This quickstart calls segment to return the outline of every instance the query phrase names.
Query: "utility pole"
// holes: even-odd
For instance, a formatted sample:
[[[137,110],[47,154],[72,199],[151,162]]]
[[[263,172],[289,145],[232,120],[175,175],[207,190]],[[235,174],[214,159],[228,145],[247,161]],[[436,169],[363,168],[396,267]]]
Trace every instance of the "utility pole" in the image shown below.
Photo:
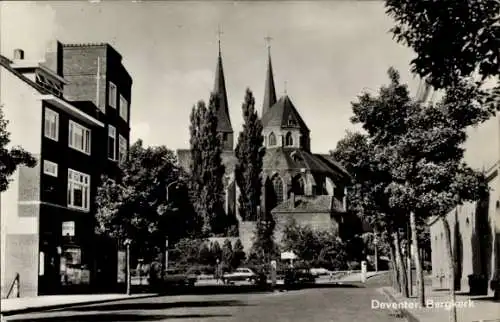
[[[167,236],[165,243],[165,275],[166,273],[168,268],[169,248],[169,240]]]
[[[126,247],[126,293],[127,295],[131,295],[131,278],[130,259],[130,249],[131,239],[126,239],[124,243]]]

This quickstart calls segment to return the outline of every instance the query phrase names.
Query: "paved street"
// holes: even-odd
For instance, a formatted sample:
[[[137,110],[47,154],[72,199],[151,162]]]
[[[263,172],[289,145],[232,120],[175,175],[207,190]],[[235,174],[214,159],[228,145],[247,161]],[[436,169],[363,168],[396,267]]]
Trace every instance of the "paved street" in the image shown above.
[[[338,322],[349,321],[403,321],[389,315],[389,311],[371,310],[371,299],[385,300],[376,291],[376,283],[371,283],[367,288],[349,287],[331,287],[315,288],[278,293],[198,295],[167,296],[123,301],[111,303],[70,308],[64,310],[7,317],[6,321],[36,321],[40,322],[87,321],[200,321],[212,322],[235,321],[334,321]]]

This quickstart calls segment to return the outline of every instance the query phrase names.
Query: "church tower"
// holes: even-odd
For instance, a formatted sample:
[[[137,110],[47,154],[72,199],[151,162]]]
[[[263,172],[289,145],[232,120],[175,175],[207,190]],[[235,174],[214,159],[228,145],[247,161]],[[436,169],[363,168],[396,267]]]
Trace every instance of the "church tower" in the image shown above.
[[[271,107],[275,104],[277,100],[272,67],[271,59],[270,46],[269,42],[271,37],[265,37],[268,42],[268,64],[267,68],[265,84],[264,93],[264,97],[262,111],[262,116],[268,112]]]
[[[262,113],[262,119],[264,142],[266,149],[283,148],[289,148],[302,149],[306,151],[310,151],[310,131],[306,124],[292,102],[287,94],[277,100],[272,67],[269,41],[271,37],[266,37],[268,44],[268,63],[266,75]]]
[[[223,151],[233,151],[233,131],[229,115],[229,110],[223,68],[221,52],[220,38],[219,40],[219,48],[217,64],[216,68],[215,81],[213,93],[219,96],[219,104],[217,112],[218,123],[217,127],[217,131],[222,134],[223,146]]]

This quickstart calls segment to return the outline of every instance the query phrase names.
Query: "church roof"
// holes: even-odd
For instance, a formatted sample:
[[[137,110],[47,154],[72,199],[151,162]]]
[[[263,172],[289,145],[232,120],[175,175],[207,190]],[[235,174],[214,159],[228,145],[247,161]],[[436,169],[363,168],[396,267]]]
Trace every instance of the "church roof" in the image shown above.
[[[344,166],[342,165],[337,161],[329,154],[316,154],[319,158],[326,159],[328,162],[333,164],[343,172],[350,177],[350,173],[346,170]]]
[[[214,89],[213,93],[219,95],[220,103],[217,112],[217,116],[218,120],[217,129],[218,132],[233,132],[229,115],[229,111],[227,95],[225,83],[221,53],[220,48],[217,62],[215,78]]]
[[[271,148],[266,150],[263,162],[263,169],[284,170],[293,170],[300,171],[303,169],[307,170],[312,173],[320,173],[341,178],[349,178],[348,172],[336,162],[335,163],[321,155],[311,153],[303,149],[286,147],[279,147],[277,148]]]
[[[342,166],[335,162],[330,158],[320,154],[313,154],[304,150],[297,148],[280,147],[278,148],[267,149],[263,161],[263,170],[292,170],[299,171],[305,169],[312,173],[323,174],[346,180],[350,178],[349,174]],[[231,151],[223,151],[221,157],[226,169],[226,174],[229,175],[234,171],[237,160],[235,154]],[[177,157],[179,165],[188,172],[190,168],[191,156],[189,149],[181,149],[177,151]]]
[[[298,127],[303,130],[309,131],[309,129],[288,96],[289,95],[285,95],[278,100],[262,117],[262,121],[263,127],[276,127],[285,128]],[[290,125],[289,121],[293,122]]]
[[[322,213],[343,212],[343,210],[337,206],[337,205],[334,201],[334,197],[329,195],[320,195],[318,196],[295,196],[294,200],[290,198],[284,201],[271,210],[271,213]]]

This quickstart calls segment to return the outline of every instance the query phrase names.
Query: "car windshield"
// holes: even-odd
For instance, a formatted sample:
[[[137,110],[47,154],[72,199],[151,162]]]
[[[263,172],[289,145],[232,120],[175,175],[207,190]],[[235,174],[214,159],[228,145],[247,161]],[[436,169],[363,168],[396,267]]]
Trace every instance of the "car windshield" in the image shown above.
[[[248,273],[249,272],[248,269],[240,268],[239,267],[236,271],[236,272],[243,273]]]

